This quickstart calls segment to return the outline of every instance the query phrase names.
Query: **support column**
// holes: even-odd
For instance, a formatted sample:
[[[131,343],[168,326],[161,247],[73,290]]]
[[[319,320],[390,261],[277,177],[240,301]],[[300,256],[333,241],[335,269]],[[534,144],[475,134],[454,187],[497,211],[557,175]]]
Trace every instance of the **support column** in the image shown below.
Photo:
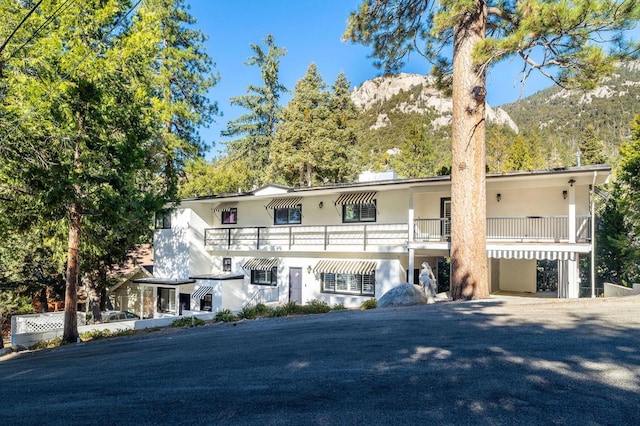
[[[414,213],[414,193],[413,189],[409,189],[408,212],[408,245],[412,244],[415,238]],[[408,252],[408,282],[414,284],[418,284],[414,282],[415,258],[415,250],[409,247]]]

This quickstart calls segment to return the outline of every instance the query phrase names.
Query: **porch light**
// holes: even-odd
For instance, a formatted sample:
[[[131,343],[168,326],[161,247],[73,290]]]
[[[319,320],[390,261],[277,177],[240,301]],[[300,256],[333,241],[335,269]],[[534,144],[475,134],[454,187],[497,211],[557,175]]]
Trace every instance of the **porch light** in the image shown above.
[[[497,202],[500,202],[502,197],[501,194],[502,193],[497,193],[496,198]]]
[[[576,181],[572,178],[567,182],[569,183],[572,188],[573,186],[573,185]]]
[[[323,201],[320,201],[318,205],[318,206],[321,210],[323,207]]]
[[[307,268],[307,272],[309,275],[312,271],[312,267],[309,265]]]
[[[563,199],[567,199],[568,192],[566,191],[568,190],[563,190],[562,193]]]

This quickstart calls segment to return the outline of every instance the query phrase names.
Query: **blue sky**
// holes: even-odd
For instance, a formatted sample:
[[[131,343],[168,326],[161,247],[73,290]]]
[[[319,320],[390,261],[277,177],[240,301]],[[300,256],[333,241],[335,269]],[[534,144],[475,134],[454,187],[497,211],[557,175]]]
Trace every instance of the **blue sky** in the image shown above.
[[[211,99],[216,101],[223,114],[209,129],[202,129],[201,135],[209,145],[214,145],[206,157],[218,156],[220,151],[225,151],[220,131],[226,128],[226,123],[246,112],[243,108],[230,107],[229,98],[244,95],[249,84],[262,85],[258,68],[246,66],[245,62],[253,53],[249,44],[261,45],[268,34],[273,34],[277,46],[285,48],[288,52],[280,61],[280,80],[292,92],[296,82],[304,76],[309,65],[314,61],[326,84],[332,84],[341,70],[354,87],[380,74],[369,57],[371,49],[366,46],[343,43],[341,39],[349,13],[357,8],[362,0],[186,0],[191,12],[199,22],[195,25],[209,37],[205,48],[216,64],[221,80],[210,92]],[[522,65],[520,60],[515,59],[495,65],[487,75],[488,93],[487,98],[490,105],[496,106],[515,101],[521,95],[518,71]],[[422,57],[414,55],[403,71],[413,73],[428,74],[431,67]],[[552,83],[537,74],[528,80],[523,96],[527,96]],[[283,99],[283,105],[291,98],[287,97]]]

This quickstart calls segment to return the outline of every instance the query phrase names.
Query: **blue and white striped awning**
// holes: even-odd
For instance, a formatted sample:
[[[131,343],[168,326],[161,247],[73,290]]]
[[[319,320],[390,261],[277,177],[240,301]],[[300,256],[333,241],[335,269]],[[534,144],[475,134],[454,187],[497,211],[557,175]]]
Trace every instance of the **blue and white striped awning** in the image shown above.
[[[253,270],[270,271],[273,267],[277,267],[278,262],[278,258],[252,258],[243,265],[243,269],[248,270]]]
[[[303,197],[286,197],[282,198],[275,198],[270,201],[265,207],[267,209],[286,208],[290,208],[295,207],[301,203]]]
[[[336,205],[342,205],[365,204],[369,204],[373,203],[377,193],[375,192],[360,192],[356,193],[349,193],[341,194],[338,198],[334,203]]]
[[[342,260],[322,260],[317,263],[313,269],[314,273],[325,273],[348,274],[370,274],[376,270],[377,262],[373,261],[352,260],[348,261]]]
[[[213,287],[207,286],[201,286],[192,293],[191,298],[195,300],[199,300],[203,298],[213,290]]]

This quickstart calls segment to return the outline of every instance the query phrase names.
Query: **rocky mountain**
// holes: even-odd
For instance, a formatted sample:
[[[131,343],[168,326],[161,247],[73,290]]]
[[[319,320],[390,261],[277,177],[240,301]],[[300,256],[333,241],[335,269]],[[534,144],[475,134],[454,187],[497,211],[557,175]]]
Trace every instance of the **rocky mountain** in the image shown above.
[[[603,143],[606,158],[612,163],[617,156],[620,142],[630,137],[630,125],[635,115],[640,113],[640,60],[620,64],[615,75],[606,79],[595,89],[587,91],[573,90],[551,87],[514,103],[496,107],[487,106],[488,129],[487,136],[488,167],[492,170],[503,170],[515,140],[527,146],[516,149],[528,151],[530,167],[556,167],[576,164],[575,153],[583,140],[594,135]],[[401,74],[394,76],[380,77],[367,81],[352,91],[351,98],[362,111],[360,123],[364,136],[361,149],[365,165],[373,169],[392,167],[402,176],[438,174],[450,165],[450,131],[452,100],[436,90],[434,77],[412,74]]]
[[[438,116],[431,122],[434,127],[441,127],[451,124],[452,99],[443,95],[436,87],[434,77],[415,74],[400,73],[399,75],[379,77],[367,81],[352,91],[351,98],[358,107],[366,111],[371,109],[378,104],[388,102],[395,96],[403,92],[413,92],[409,99],[403,101],[393,106],[393,110],[406,114],[410,113],[423,114],[430,112],[434,113]],[[505,111],[499,108],[494,109],[487,105],[487,117],[489,121],[510,127],[514,132],[518,133],[518,127]],[[391,124],[388,114],[380,113],[376,119],[376,123],[370,128],[374,130]]]
[[[640,113],[640,61],[633,61],[619,64],[616,74],[603,80],[599,86],[592,90],[567,90],[556,86],[548,88],[518,102],[501,106],[518,125],[524,135],[538,134],[549,140],[562,140],[577,147],[587,128],[593,128],[601,141],[603,141],[610,157],[616,155],[620,142],[630,137],[630,125],[635,115]]]

